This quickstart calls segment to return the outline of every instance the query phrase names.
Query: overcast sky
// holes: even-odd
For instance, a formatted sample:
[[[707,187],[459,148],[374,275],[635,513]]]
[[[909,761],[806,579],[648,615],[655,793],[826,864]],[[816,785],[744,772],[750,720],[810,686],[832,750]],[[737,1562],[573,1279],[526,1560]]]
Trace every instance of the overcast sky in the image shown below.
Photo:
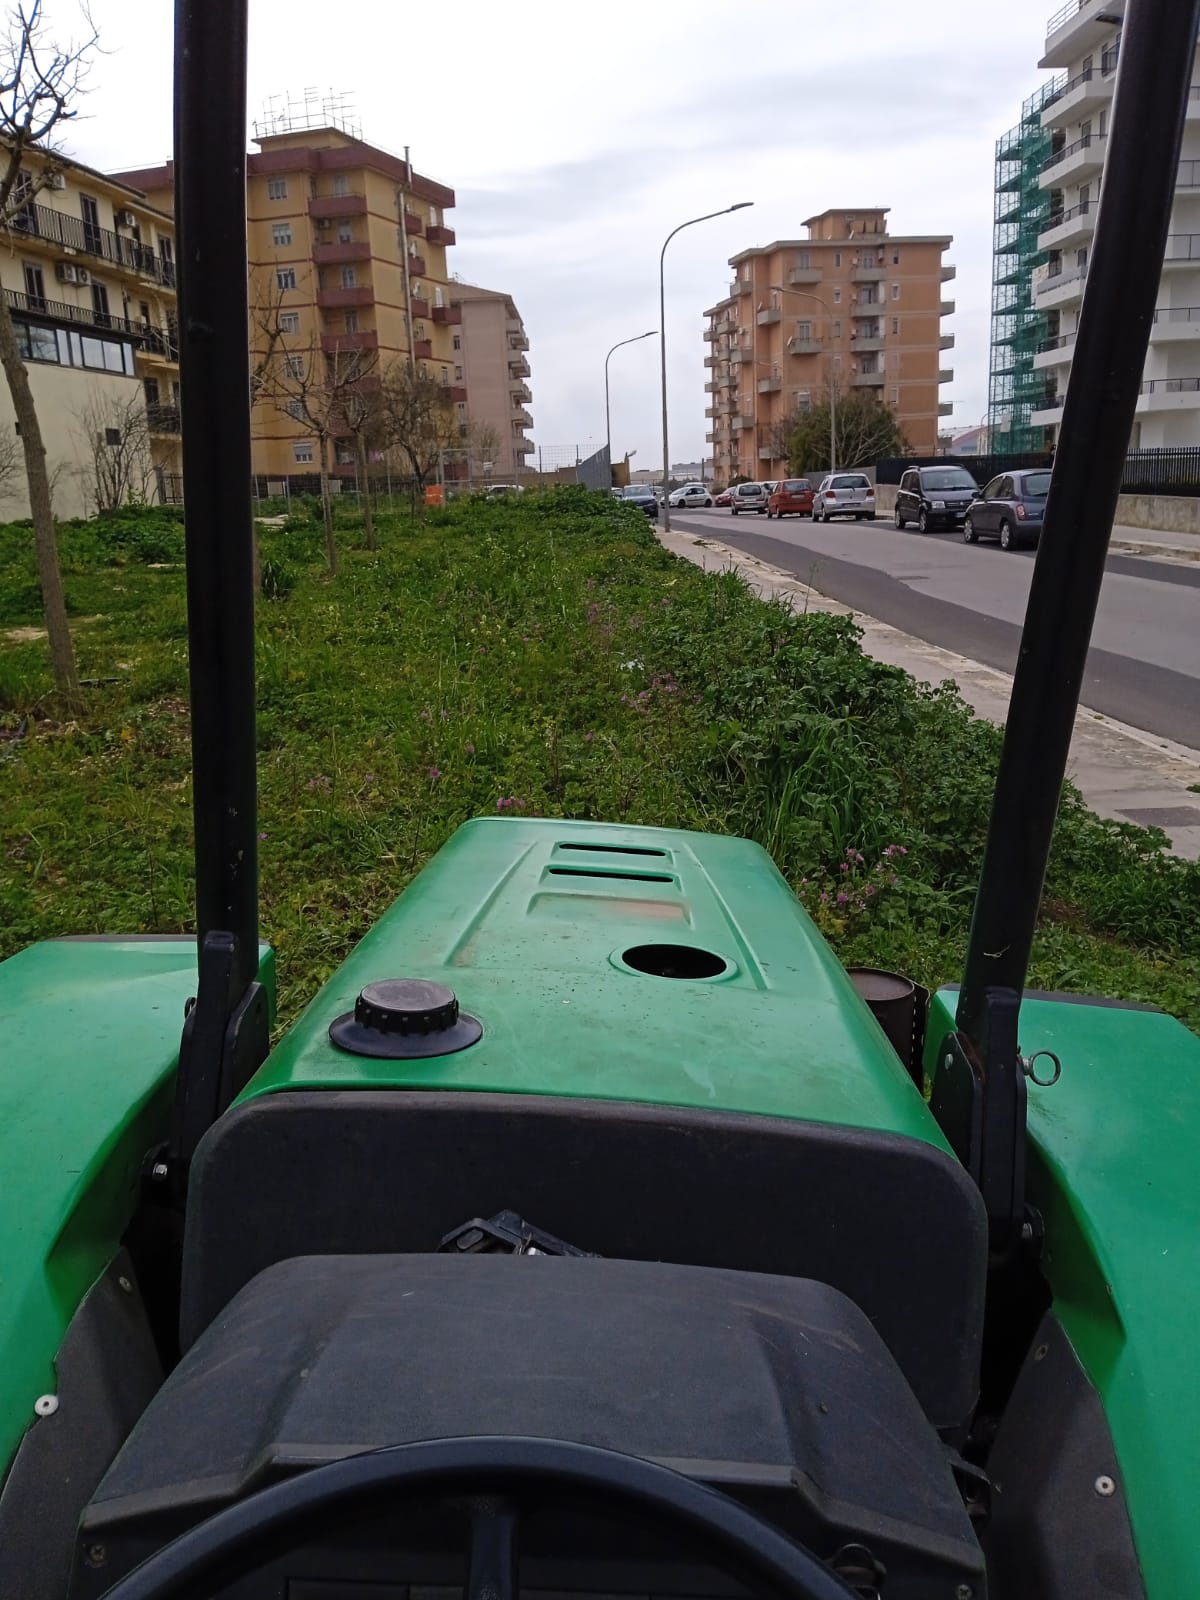
[[[517,6],[462,0],[452,7],[358,0],[343,13],[312,0],[251,0],[250,122],[269,96],[317,87],[352,94],[365,138],[395,152],[410,143],[415,167],[457,190],[451,271],[514,296],[529,332],[535,438],[548,452],[595,448],[604,438],[603,360],[610,344],[658,324],[658,257],[664,235],[680,221],[741,199],[755,208],[686,230],[668,251],[666,311],[672,460],[699,460],[705,441],[702,309],[723,295],[729,256],[742,248],[802,234],[802,219],[831,206],[889,206],[893,233],[953,233],[957,314],[943,325],[956,334],[953,426],[972,426],[986,409],[994,139],[1016,121],[1021,102],[1045,76],[1036,69],[1053,0],[1016,0],[978,7],[969,0],[855,0],[852,5],[781,0],[524,0]],[[105,54],[95,64],[83,116],[70,131],[71,153],[102,169],[148,164],[170,154],[172,7],[164,1],[92,0]],[[637,449],[636,467],[661,463],[658,340],[617,352],[611,363],[614,455]],[[77,23],[69,0],[47,0],[57,33]]]

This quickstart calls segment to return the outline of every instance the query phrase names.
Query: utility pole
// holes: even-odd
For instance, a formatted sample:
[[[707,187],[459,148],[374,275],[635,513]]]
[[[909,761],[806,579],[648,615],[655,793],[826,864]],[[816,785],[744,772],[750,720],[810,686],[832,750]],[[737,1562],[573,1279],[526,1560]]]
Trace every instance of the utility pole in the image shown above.
[[[405,301],[405,321],[407,333],[410,376],[416,378],[416,366],[412,300],[406,222],[406,200],[412,177],[409,145],[404,146],[405,171],[405,182],[398,190],[399,234],[402,256],[402,267]]]

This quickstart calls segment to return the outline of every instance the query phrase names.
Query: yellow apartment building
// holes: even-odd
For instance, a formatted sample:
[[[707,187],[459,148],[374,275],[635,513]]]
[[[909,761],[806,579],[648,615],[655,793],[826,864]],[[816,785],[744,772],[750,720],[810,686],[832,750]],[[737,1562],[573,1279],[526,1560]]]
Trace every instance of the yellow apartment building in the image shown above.
[[[461,350],[462,311],[447,266],[447,251],[456,241],[445,215],[455,205],[455,191],[420,174],[400,159],[338,128],[302,128],[261,137],[247,161],[251,366],[261,355],[268,337],[263,324],[278,321],[277,353],[302,365],[356,351],[374,359],[380,372],[392,363],[414,361],[419,372],[435,380],[466,426],[468,409]],[[283,411],[269,395],[255,405],[252,416],[252,459],[255,475],[275,480],[318,471],[318,447],[304,421]],[[173,164],[119,175],[123,181],[139,184],[163,208],[173,210]],[[349,444],[338,445],[333,471],[349,477],[356,469]]]
[[[517,481],[535,447],[526,432],[534,423],[528,408],[532,399],[528,356],[529,342],[520,313],[510,295],[457,281],[453,294],[462,311],[461,350],[456,352],[456,375],[465,381],[468,393],[471,432],[470,475]],[[479,442],[490,438],[494,443],[490,472]]]
[[[753,479],[779,477],[789,470],[784,443],[787,419],[801,409],[856,390],[867,389],[895,412],[914,454],[931,454],[936,450],[939,417],[950,414],[952,405],[939,399],[939,388],[954,377],[943,361],[955,338],[942,331],[942,319],[954,313],[954,301],[944,298],[943,286],[956,272],[944,258],[951,236],[900,236],[887,233],[887,209],[830,209],[805,221],[808,237],[745,250],[729,259],[735,273],[726,296],[705,311],[707,440],[713,447],[715,481],[722,485],[738,475]]]
[[[60,157],[31,152],[18,182],[27,201],[17,204],[0,232],[0,284],[15,324],[45,442],[57,515],[87,515],[94,507],[91,490],[93,450],[112,447],[112,430],[122,433],[132,400],[139,433],[143,405],[146,429],[132,490],[149,498],[176,499],[181,468],[174,227],[169,213],[151,203],[144,191]],[[23,468],[12,481],[0,514],[15,518],[29,513]],[[7,385],[0,382],[0,431],[11,437],[17,426]]]

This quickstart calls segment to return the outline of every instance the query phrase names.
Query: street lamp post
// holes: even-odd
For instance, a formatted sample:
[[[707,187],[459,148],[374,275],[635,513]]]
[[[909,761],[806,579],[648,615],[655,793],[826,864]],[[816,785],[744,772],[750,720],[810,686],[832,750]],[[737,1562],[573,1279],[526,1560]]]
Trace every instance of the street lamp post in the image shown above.
[[[657,330],[650,330],[642,334],[620,341],[609,350],[605,359],[605,393],[606,435],[610,472],[610,487],[611,485],[612,457],[609,380],[609,361],[613,353],[622,346],[654,336]]]
[[[836,471],[836,386],[832,347],[830,353],[830,473]],[[831,318],[829,308],[824,299],[810,292],[776,285],[767,285],[770,292],[810,299],[821,306],[827,318]]]
[[[665,251],[672,239],[682,230],[698,223],[751,206],[754,202],[740,202],[727,207],[684,222],[671,231],[664,241],[660,255],[660,334],[663,478],[664,495],[663,499],[664,531],[670,532],[670,477],[667,394],[667,371],[665,347]]]

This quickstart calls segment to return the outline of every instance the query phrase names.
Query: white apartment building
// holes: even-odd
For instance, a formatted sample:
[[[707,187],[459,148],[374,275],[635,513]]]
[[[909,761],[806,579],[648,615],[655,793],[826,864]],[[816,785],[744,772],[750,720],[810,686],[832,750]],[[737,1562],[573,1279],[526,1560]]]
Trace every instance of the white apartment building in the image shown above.
[[[1094,233],[1126,0],[1069,0],[1049,21],[1042,67],[1060,69],[1053,96],[1042,111],[1042,125],[1054,135],[1054,149],[1043,165],[1039,184],[1053,196],[1050,220],[1038,236],[1038,249],[1050,251],[1049,263],[1033,270],[1033,306],[1049,316],[1048,332],[1034,358],[1035,367],[1046,371],[1046,404],[1032,413],[1031,424],[1055,428],[1060,420],[1071,367],[1081,302]],[[1200,85],[1194,73],[1170,230],[1131,447],[1200,446]]]

